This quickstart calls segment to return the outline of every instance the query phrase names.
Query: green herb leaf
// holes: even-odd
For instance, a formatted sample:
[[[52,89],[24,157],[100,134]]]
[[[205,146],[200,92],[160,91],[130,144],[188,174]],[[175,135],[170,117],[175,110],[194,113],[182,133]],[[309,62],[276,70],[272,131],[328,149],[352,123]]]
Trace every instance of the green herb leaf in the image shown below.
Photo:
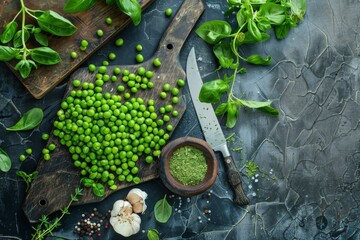
[[[233,128],[235,126],[238,119],[238,108],[235,102],[229,102],[227,105],[227,114],[226,127],[229,128]]]
[[[279,111],[277,109],[270,106],[267,106],[259,108],[260,111],[262,111],[271,115],[279,115]]]
[[[238,65],[234,63],[234,54],[231,49],[231,47],[229,43],[224,41],[221,41],[213,47],[213,51],[215,55],[219,61],[221,67],[226,69],[230,68],[231,69],[236,69]]]
[[[26,192],[27,192],[31,183],[38,175],[38,171],[34,171],[33,173],[29,174],[25,173],[27,172],[22,171],[18,171],[15,173],[19,176],[25,181],[26,185]]]
[[[280,25],[275,27],[275,32],[277,40],[278,39],[283,39],[287,36],[289,32],[292,27],[291,21],[290,20],[286,20]]]
[[[20,74],[24,79],[28,77],[29,76],[32,69],[32,65],[31,65],[29,60],[22,60],[18,62],[15,67],[15,70],[19,71]]]
[[[159,237],[159,233],[157,229],[150,229],[152,230],[148,230],[147,236],[148,240],[157,240],[161,239]]]
[[[170,218],[172,213],[172,209],[171,205],[167,202],[166,198],[166,194],[164,197],[164,198],[156,202],[155,206],[154,207],[154,211],[156,220],[161,223],[166,223],[169,219]]]
[[[88,10],[96,4],[96,0],[68,0],[63,8],[64,12],[73,13],[84,11]]]
[[[40,32],[38,33],[34,33],[35,40],[40,44],[43,46],[47,47],[48,45],[48,39],[46,35]]]
[[[239,45],[244,44],[253,44],[259,42],[259,41],[252,36],[253,35],[248,32],[245,32],[244,35],[244,37],[240,43],[239,41]],[[262,38],[260,42],[265,41],[269,39],[270,39],[270,35],[269,35],[265,33],[261,32],[261,38]]]
[[[266,31],[270,29],[271,28],[271,24],[269,20],[267,18],[263,17],[258,17],[258,21],[257,25],[259,29],[259,30],[264,31]]]
[[[1,148],[0,149],[0,170],[4,172],[8,172],[11,168],[12,163],[10,158],[6,152]]]
[[[270,106],[272,102],[270,101],[259,102],[257,101],[251,101],[239,99],[238,102],[239,105],[241,105],[245,106],[249,108],[261,108],[266,106]]]
[[[17,30],[18,25],[17,22],[13,21],[14,22],[11,22],[6,25],[4,30],[2,34],[0,39],[3,44],[5,44],[11,41],[13,38]]]
[[[89,178],[82,178],[80,182],[86,187],[92,187],[94,183],[94,180]]]
[[[243,26],[246,23],[247,19],[244,12],[246,11],[244,10],[246,9],[242,8],[237,12],[236,17],[238,24],[239,27]]]
[[[195,32],[199,36],[208,43],[210,44],[214,44],[218,43],[221,39],[229,37],[232,31],[230,24],[225,21],[219,20],[214,20],[212,21],[206,22],[201,25]]]
[[[229,104],[225,103],[221,103],[223,104],[218,105],[216,109],[215,110],[215,114],[219,116],[225,114],[227,111],[228,106],[227,105]]]
[[[104,185],[103,185],[99,183],[95,183],[91,186],[93,187],[93,191],[94,195],[98,196],[99,197],[103,197],[105,194],[105,189]]]
[[[36,127],[42,122],[43,118],[43,112],[41,108],[32,108],[31,110],[27,111],[15,125],[6,129],[6,130],[11,131],[21,131],[34,129]]]
[[[37,22],[41,29],[52,34],[56,36],[70,36],[74,33],[76,32],[77,28],[67,19],[55,12],[51,10],[46,10],[42,15],[38,17]]]
[[[220,79],[216,79],[218,80],[214,80],[204,83],[200,91],[199,100],[202,102],[212,103],[216,103],[220,101],[221,95],[228,90],[229,86],[226,82]]]
[[[37,62],[41,64],[48,65],[52,65],[60,62],[61,60],[61,59],[58,53],[52,49],[48,47],[41,47],[39,48],[35,48],[31,50],[30,54],[32,59]]]
[[[253,20],[249,20],[247,25],[249,33],[257,40],[255,41],[260,41],[262,40],[262,36],[260,31],[256,25],[256,24]]]
[[[265,59],[260,56],[261,55],[256,54],[254,55],[249,56],[246,60],[249,64],[250,63],[258,65],[270,65],[271,63],[271,56],[267,56]]]
[[[136,0],[116,0],[116,2],[121,11],[130,17],[134,25],[137,26],[141,21],[141,7],[138,1]]]
[[[305,14],[307,6],[306,0],[293,0],[291,1],[292,5],[291,10],[293,12],[294,16],[296,16],[298,21],[304,20],[303,19],[303,17]]]
[[[282,24],[285,19],[285,8],[282,6],[278,4],[272,3],[269,2],[260,6],[259,15],[260,15],[267,18],[272,25],[278,25]]]
[[[30,34],[28,30],[24,29],[22,30],[20,30],[15,33],[13,41],[13,45],[15,48],[19,48],[19,47],[23,46],[22,37],[22,31],[24,31],[24,39],[25,43],[27,42],[30,37]]]
[[[115,4],[117,2],[114,0],[106,0],[106,4],[109,5]]]
[[[9,61],[15,58],[20,52],[20,51],[21,50],[6,46],[0,46],[0,61]]]

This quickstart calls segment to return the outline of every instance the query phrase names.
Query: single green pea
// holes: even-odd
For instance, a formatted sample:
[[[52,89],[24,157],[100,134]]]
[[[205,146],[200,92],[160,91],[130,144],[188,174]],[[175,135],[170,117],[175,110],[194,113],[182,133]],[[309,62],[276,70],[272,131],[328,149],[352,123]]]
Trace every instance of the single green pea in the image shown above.
[[[113,72],[115,76],[116,75],[119,75],[121,73],[121,69],[119,67],[115,67]]]
[[[166,122],[170,121],[170,116],[165,114],[163,117],[163,121]]]
[[[79,49],[82,51],[86,51],[87,47],[82,46],[81,45]]]
[[[115,45],[119,47],[123,45],[124,43],[124,42],[123,38],[119,38],[115,41]]]
[[[114,60],[116,58],[116,54],[114,53],[110,53],[108,57],[110,60]]]
[[[166,105],[165,108],[166,113],[167,112],[171,112],[173,110],[173,106],[171,105]]]
[[[44,159],[45,160],[50,160],[50,154],[48,153],[46,155],[45,153],[43,157]]]
[[[20,162],[21,161],[25,161],[26,160],[26,156],[23,154],[22,153],[19,157]]]
[[[129,175],[126,176],[126,181],[128,182],[132,182],[133,180],[133,176],[129,174]]]
[[[172,95],[177,96],[179,93],[179,89],[175,87],[171,90]]]
[[[139,67],[137,71],[137,73],[141,76],[145,75],[146,71],[147,70],[143,67]]]
[[[142,54],[137,54],[136,56],[136,60],[138,63],[142,63],[144,60],[144,58]]]
[[[81,85],[81,81],[77,79],[75,79],[75,81],[74,79],[72,83],[74,87],[79,87]]]
[[[172,97],[172,102],[173,104],[177,104],[179,102],[179,98],[177,96],[173,96],[175,97]]]
[[[81,41],[81,46],[86,47],[88,46],[88,41],[84,39]]]
[[[42,134],[42,139],[44,140],[48,140],[49,138],[49,134],[45,133]]]
[[[106,60],[105,59],[102,63],[103,66],[109,66],[111,64]]]
[[[149,81],[147,84],[147,88],[152,89],[154,87],[154,83]]]
[[[161,66],[161,62],[159,58],[155,58],[153,62],[153,65],[156,67],[160,67]]]
[[[31,148],[27,148],[25,151],[26,153],[30,155],[31,153],[32,155],[33,150]]]
[[[93,64],[89,64],[88,67],[89,71],[92,72],[96,71],[96,66]]]
[[[103,74],[106,73],[107,69],[107,67],[105,66],[100,66],[98,70],[98,72]]]
[[[116,82],[118,79],[114,74],[112,77],[111,75],[111,80],[112,82]]]
[[[135,184],[139,184],[141,181],[142,180],[138,177],[134,177],[133,180],[133,181]]]
[[[183,79],[179,79],[177,80],[177,84],[179,87],[183,87],[185,85],[185,81]]]
[[[150,164],[151,163],[153,162],[153,157],[151,156],[146,156],[145,161]]]
[[[179,114],[177,110],[174,110],[172,113],[173,118],[174,117],[177,117]]]
[[[167,83],[163,85],[163,91],[169,91],[171,87],[170,84]]]
[[[139,44],[136,46],[136,50],[140,52],[140,50],[141,52],[143,48],[141,44]]]
[[[98,37],[102,37],[104,33],[103,34],[103,30],[99,29],[99,31],[98,29],[96,33]]]
[[[149,79],[151,79],[154,75],[155,74],[151,71],[146,71],[145,76]]]
[[[72,51],[70,55],[72,59],[76,59],[78,56],[77,52],[73,51]]]
[[[168,18],[169,17],[172,15],[172,9],[171,8],[167,8],[165,12],[165,14]]]
[[[166,92],[161,92],[160,94],[160,98],[165,99],[167,95]]]
[[[111,25],[112,23],[112,19],[109,17],[108,16],[105,20],[106,24]]]
[[[50,151],[54,151],[56,147],[57,146],[53,143],[49,144],[48,148]]]

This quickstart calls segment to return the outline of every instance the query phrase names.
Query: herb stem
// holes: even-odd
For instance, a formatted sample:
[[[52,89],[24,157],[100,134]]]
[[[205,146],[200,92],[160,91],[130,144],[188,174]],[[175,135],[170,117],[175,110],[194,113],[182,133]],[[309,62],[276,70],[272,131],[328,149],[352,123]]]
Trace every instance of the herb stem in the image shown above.
[[[20,10],[15,16],[11,22],[14,22],[20,14],[22,11]]]
[[[21,10],[20,10],[22,13],[22,29],[26,28],[25,27],[26,17],[26,7],[23,0],[20,0],[21,6]],[[26,60],[27,54],[27,49],[25,41],[25,32],[24,30],[20,33],[22,33],[22,39],[23,49],[22,47],[23,53],[23,60]]]
[[[37,17],[31,13],[31,10],[27,8],[25,8],[26,13],[35,19],[37,19]]]

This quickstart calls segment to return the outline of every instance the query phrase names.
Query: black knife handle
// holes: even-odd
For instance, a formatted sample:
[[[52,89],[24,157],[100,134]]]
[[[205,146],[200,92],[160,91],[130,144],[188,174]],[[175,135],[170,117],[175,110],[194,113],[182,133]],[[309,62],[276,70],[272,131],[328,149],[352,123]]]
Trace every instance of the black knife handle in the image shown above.
[[[234,202],[239,205],[242,206],[247,205],[249,204],[249,200],[247,196],[245,194],[243,190],[242,183],[242,179],[233,159],[231,156],[229,156],[224,158],[225,165],[228,178],[230,184],[234,190]]]

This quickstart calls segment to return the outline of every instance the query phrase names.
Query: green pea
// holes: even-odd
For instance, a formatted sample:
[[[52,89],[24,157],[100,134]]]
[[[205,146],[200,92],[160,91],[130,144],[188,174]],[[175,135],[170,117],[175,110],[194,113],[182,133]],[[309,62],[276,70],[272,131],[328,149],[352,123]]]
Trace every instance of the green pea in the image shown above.
[[[156,67],[160,67],[161,66],[161,62],[159,58],[155,58],[153,62],[153,65]]]
[[[42,139],[44,140],[48,140],[49,138],[49,134],[45,133],[42,134]]]
[[[110,53],[108,57],[110,60],[114,60],[116,58],[116,54],[114,53]]]
[[[26,153],[30,155],[31,153],[32,155],[33,150],[31,148],[27,148],[25,151]]]
[[[166,122],[170,121],[170,117],[168,115],[164,115],[163,117],[163,121]]]
[[[146,156],[145,161],[150,164],[151,163],[153,162],[153,157],[151,156]]]
[[[107,67],[105,66],[100,66],[98,70],[98,72],[103,74],[106,73],[107,69]]]
[[[121,71],[122,70],[118,67],[115,67],[113,72],[115,75],[119,75]]]
[[[103,30],[99,29],[99,31],[98,29],[96,33],[98,37],[102,37],[104,33],[103,34]]]
[[[26,160],[26,156],[23,154],[22,153],[19,157],[20,162],[21,161],[25,161]]]
[[[179,102],[179,98],[177,96],[173,96],[175,97],[172,97],[172,102],[173,104],[177,104]]]
[[[57,146],[53,143],[49,144],[48,148],[50,151],[54,151],[56,147]]]
[[[166,126],[166,130],[168,131],[172,131],[173,130],[173,126],[170,124]]]
[[[108,16],[105,20],[106,24],[111,25],[112,23],[112,19],[109,17]]]
[[[119,38],[115,41],[115,45],[119,47],[123,45],[124,43],[124,42],[123,38]]]
[[[142,180],[138,177],[134,177],[133,180],[133,181],[135,184],[139,184],[141,181]]]
[[[172,112],[172,116],[177,117],[179,113],[177,113],[179,112],[175,110]]]
[[[179,87],[183,87],[185,85],[185,81],[183,79],[179,79],[177,80],[177,84]]]
[[[175,96],[179,94],[179,89],[177,88],[173,88],[171,92],[173,96],[174,95]]]
[[[160,94],[160,98],[165,99],[167,95],[166,92],[161,92]]]
[[[46,153],[48,154],[44,154],[44,157],[43,155],[44,160],[50,160],[50,154]]]
[[[70,55],[72,59],[76,59],[78,56],[77,52],[73,51],[72,51]]]
[[[136,50],[140,52],[140,50],[141,52],[143,48],[141,44],[139,44],[136,46]]]
[[[82,51],[84,51],[88,48],[86,47],[82,46],[81,45],[79,49]]]
[[[152,82],[148,82],[147,85],[148,88],[151,89],[154,87],[154,83]]]
[[[127,175],[126,178],[127,183],[128,182],[132,182],[133,180],[133,176],[131,175]]]
[[[138,73],[138,74],[142,76],[146,74],[146,69],[144,67],[140,67],[140,69],[139,67],[137,71]]]
[[[75,81],[74,79],[72,83],[74,87],[79,87],[81,85],[81,81],[77,79],[75,79]]]
[[[165,14],[168,18],[169,17],[172,15],[172,9],[171,8],[167,8],[165,12]]]
[[[136,55],[136,60],[138,63],[142,63],[144,60],[144,59],[143,55],[139,53],[139,54]]]
[[[163,91],[169,91],[171,86],[169,86],[171,85],[167,83],[163,85]]]
[[[109,66],[111,64],[107,61],[105,59],[102,63],[103,66]]]
[[[167,112],[171,112],[173,110],[173,106],[171,105],[166,105],[165,108],[166,113]]]

